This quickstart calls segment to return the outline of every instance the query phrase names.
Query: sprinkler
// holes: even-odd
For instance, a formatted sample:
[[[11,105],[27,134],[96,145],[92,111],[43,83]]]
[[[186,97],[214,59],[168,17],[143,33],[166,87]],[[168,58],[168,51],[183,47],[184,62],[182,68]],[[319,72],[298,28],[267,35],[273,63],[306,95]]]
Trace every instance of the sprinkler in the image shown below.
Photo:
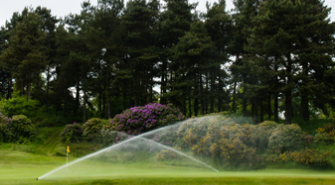
[[[37,177],[36,180],[39,180]]]

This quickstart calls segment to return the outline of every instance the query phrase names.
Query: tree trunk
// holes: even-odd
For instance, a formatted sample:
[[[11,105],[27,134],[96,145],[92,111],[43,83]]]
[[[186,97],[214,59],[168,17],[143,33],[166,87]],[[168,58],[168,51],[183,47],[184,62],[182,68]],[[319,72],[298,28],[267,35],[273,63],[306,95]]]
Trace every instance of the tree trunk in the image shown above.
[[[292,91],[290,87],[287,87],[286,91],[285,92],[285,124],[291,124],[292,122]],[[289,54],[287,54],[287,65],[286,72],[288,76],[287,77],[287,86],[290,86],[292,82],[292,76],[291,78],[292,72],[292,66],[291,55]]]
[[[123,88],[124,86],[123,91],[123,109],[126,110],[126,102],[127,96],[126,89],[126,85],[124,82]]]
[[[234,112],[236,112],[236,89],[237,83],[235,80],[234,84],[233,95],[232,110]],[[237,54],[235,61],[235,63],[237,63],[239,59],[239,54]],[[244,102],[244,97],[243,99],[243,104]],[[243,112],[245,112],[244,110],[243,108]],[[243,107],[244,109],[244,104]]]
[[[253,102],[252,105],[252,116],[255,124],[258,124],[259,123],[258,118],[258,107],[256,102]]]
[[[67,113],[66,115],[67,107],[67,102],[64,98],[64,104],[63,115],[65,119],[67,115]]]
[[[87,120],[86,107],[87,96],[86,98],[86,92],[87,91],[83,90],[83,122],[84,124]]]
[[[46,90],[47,98],[49,94],[49,90],[50,78],[50,67],[48,64],[47,71],[47,79],[46,77],[47,82],[46,86]]]
[[[307,89],[305,87],[307,83],[305,78],[304,80],[303,78],[302,87],[301,99],[300,110],[300,116],[303,120],[308,121],[309,121],[309,116],[310,118],[309,111],[308,97],[309,95]],[[303,76],[307,78],[308,76],[308,70],[307,63],[304,63],[303,66]]]
[[[244,116],[247,116],[247,103],[246,92],[247,90],[246,86],[244,86],[243,91],[243,96],[242,107],[242,111]],[[245,83],[245,80],[244,81]]]
[[[8,92],[7,99],[11,99],[12,87],[12,77],[10,72],[9,76],[8,87]]]
[[[110,97],[108,88],[106,88],[106,96],[107,110],[106,115],[107,113],[107,119],[110,119],[111,117],[111,112],[110,101]]]
[[[204,115],[205,111],[204,108],[205,110],[204,105],[203,89],[202,76],[202,75],[203,74],[199,74],[199,79],[200,85],[199,83],[200,89],[200,99],[201,103],[200,101],[201,105],[201,115]]]
[[[74,111],[74,115],[77,116],[79,106],[80,106],[79,96],[80,92],[78,91],[80,91],[79,82],[78,80],[76,88],[76,101],[75,99],[76,103]]]
[[[259,106],[260,110],[260,123],[264,122],[264,112],[263,107],[263,103],[261,100],[260,104],[260,108]]]
[[[222,100],[221,95],[220,95],[219,95],[218,100],[218,112],[221,112],[221,108]],[[219,88],[218,86],[219,89],[218,90],[219,94],[222,94],[221,93],[222,85],[221,76],[220,75],[218,76],[219,80],[219,86],[218,84]]]
[[[213,72],[211,73],[209,74],[211,74],[211,78],[210,83],[211,84],[210,89],[211,89],[210,92],[210,113],[213,113],[214,111],[214,96],[216,92],[215,83],[215,77],[214,79],[215,73]]]
[[[102,103],[102,93],[100,89],[100,92],[98,94],[98,112],[101,113]]]
[[[194,82],[195,80],[195,84],[194,97],[195,97],[194,100],[194,112],[196,117],[198,114],[198,106],[199,108],[198,102],[199,104],[198,99],[198,91],[199,93],[198,88],[198,84],[197,75],[195,75]]]
[[[153,101],[153,83],[154,85],[153,80],[153,73],[152,75],[153,70],[153,68],[150,75],[150,92],[149,90],[150,93],[149,98],[149,102],[152,103]]]
[[[31,83],[28,83],[27,88],[27,101],[31,100],[30,99],[31,87]]]
[[[189,113],[188,117],[192,117],[192,107],[191,96],[189,96]],[[190,90],[190,92],[191,92],[191,91]]]
[[[236,107],[235,109],[236,105],[235,106],[236,98],[236,87],[237,83],[235,81],[234,84],[233,95],[232,110],[234,112],[236,112]]]
[[[279,123],[279,115],[278,110],[279,106],[278,101],[278,96],[277,92],[274,96],[274,118],[275,122]]]
[[[268,120],[271,120],[272,116],[271,100],[271,94],[268,94],[268,101],[267,105],[268,109],[267,107],[268,111]]]
[[[205,94],[205,98],[206,96],[205,101],[205,113],[208,114],[208,100],[209,88],[208,83],[209,73],[206,73],[206,81]]]

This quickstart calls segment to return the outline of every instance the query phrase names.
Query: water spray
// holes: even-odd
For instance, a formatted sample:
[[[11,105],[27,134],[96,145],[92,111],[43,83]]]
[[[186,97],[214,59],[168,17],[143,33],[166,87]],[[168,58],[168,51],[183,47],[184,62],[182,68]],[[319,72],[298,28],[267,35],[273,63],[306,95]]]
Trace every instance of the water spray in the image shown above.
[[[37,180],[39,180],[45,178],[45,177],[74,164],[94,156],[104,152],[121,146],[126,143],[127,143],[136,139],[140,139],[152,142],[155,144],[156,144],[161,147],[171,150],[179,154],[205,166],[216,172],[218,172],[220,171],[207,164],[199,160],[195,159],[195,158],[184,153],[178,150],[174,149],[170,147],[146,138],[143,137],[146,136],[147,136],[153,133],[158,132],[172,126],[175,126],[180,123],[178,123],[176,124],[167,126],[151,131],[132,137],[126,140],[116,144],[93,153],[68,163],[53,170],[37,178]]]

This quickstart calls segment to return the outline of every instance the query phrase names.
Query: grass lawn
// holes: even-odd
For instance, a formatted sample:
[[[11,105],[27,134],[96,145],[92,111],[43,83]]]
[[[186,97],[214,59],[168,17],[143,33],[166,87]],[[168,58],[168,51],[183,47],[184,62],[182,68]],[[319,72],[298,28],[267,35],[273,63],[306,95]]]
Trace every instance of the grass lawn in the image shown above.
[[[334,184],[335,178],[335,172],[326,172],[302,170],[265,170],[237,172],[213,172],[206,170],[183,171],[183,168],[166,168],[157,169],[144,166],[143,167],[134,165],[126,167],[122,167],[121,165],[117,165],[113,168],[99,166],[102,164],[96,164],[88,167],[87,175],[82,173],[80,178],[71,177],[71,170],[62,172],[70,174],[68,176],[49,178],[37,181],[36,178],[65,163],[65,157],[59,157],[33,154],[19,151],[4,150],[0,150],[0,185],[19,185],[37,184],[46,185],[68,185],[104,185],[111,184],[115,185],[132,184],[137,184],[141,185],[154,184],[170,185],[179,184],[227,184],[231,185],[244,184],[272,184],[276,185],[291,184]],[[94,170],[98,173],[93,173]],[[70,160],[74,160],[72,157]]]

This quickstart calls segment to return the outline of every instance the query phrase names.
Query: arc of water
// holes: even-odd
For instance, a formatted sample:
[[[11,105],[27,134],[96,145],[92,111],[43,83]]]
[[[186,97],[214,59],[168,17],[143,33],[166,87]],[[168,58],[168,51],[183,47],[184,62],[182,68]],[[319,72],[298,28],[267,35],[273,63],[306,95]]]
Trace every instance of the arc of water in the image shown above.
[[[148,140],[154,142],[154,141],[144,138],[142,137],[156,132],[157,132],[166,128],[169,127],[173,126],[174,125],[170,125],[151,131],[147,132],[137,136],[132,137],[126,140],[111,146],[93,153],[73,161],[65,165],[59,167],[37,178],[37,180],[43,179],[45,177],[60,170],[79,162],[89,158],[95,155],[102,153],[106,151],[117,147],[123,144],[139,138]],[[200,163],[213,170],[217,172],[219,172],[218,170],[205,163],[198,160],[192,157],[185,154],[180,151],[167,146],[163,145],[159,143],[155,142],[156,143],[163,147],[174,151],[195,161]]]
[[[143,140],[152,142],[162,147],[173,151],[181,155],[186,157],[199,163],[217,172],[219,172],[218,170],[207,164],[199,160],[197,160],[197,159],[182,152],[178,150],[162,144],[148,139],[146,138],[141,137],[140,139],[144,139]]]

